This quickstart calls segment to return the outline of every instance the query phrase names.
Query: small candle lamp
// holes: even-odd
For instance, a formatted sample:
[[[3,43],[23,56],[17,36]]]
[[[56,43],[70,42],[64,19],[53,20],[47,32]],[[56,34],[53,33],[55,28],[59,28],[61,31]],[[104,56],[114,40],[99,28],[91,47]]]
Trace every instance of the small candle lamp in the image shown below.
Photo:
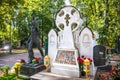
[[[47,54],[44,58],[44,65],[46,68],[46,70],[47,72],[50,65],[50,58]]]
[[[85,59],[83,64],[87,67],[83,70],[86,72],[86,80],[88,79],[88,74],[90,70],[89,69],[90,61],[87,59]]]

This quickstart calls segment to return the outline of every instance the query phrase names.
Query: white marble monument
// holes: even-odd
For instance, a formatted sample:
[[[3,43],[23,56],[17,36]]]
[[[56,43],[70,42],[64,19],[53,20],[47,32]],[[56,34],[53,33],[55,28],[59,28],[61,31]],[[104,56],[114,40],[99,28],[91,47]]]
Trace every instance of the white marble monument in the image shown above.
[[[49,54],[51,61],[50,59],[51,63],[52,64],[54,56],[56,55],[57,51],[57,40],[58,42],[57,38],[57,34],[54,29],[51,29],[48,35],[48,56]]]
[[[80,42],[79,40],[80,44],[79,48],[80,54],[80,56],[86,56],[84,57],[88,58],[92,59],[92,64],[90,66],[90,75],[94,75],[96,70],[94,66],[93,59],[93,33],[90,28],[86,27],[83,29],[82,28],[79,38]]]
[[[61,47],[64,49],[75,49],[74,44],[73,36],[72,32],[73,32],[81,26],[83,21],[82,20],[80,17],[80,14],[78,10],[73,7],[69,6],[63,8],[57,13],[56,20],[56,24],[60,31],[63,31],[63,39],[64,45]],[[75,27],[74,29],[74,25],[76,25]],[[64,28],[61,28],[62,27]]]
[[[48,37],[48,55],[50,56],[51,60],[51,72],[57,74],[58,74],[66,76],[75,77],[79,77],[79,68],[77,60],[78,56],[78,55],[83,56],[84,56],[93,60],[93,47],[97,44],[94,44],[96,40],[93,39],[97,39],[93,37],[93,33],[90,28],[86,27],[81,30],[81,27],[83,22],[81,18],[81,16],[79,12],[75,7],[70,6],[66,6],[59,10],[59,11],[56,16],[56,25],[59,30],[59,32],[56,32],[54,29],[50,30]],[[96,69],[96,67],[94,67],[94,64],[93,61],[90,67],[90,75],[95,75]]]
[[[78,51],[75,47],[75,42],[73,36],[73,32],[77,30],[81,26],[83,22],[81,18],[81,16],[78,10],[75,8],[71,6],[67,6],[63,8],[57,13],[56,18],[56,25],[60,31],[59,30],[58,34],[57,49],[55,49],[54,47],[54,51],[53,53],[50,48],[49,51],[50,49],[49,54],[52,59],[53,59],[52,61],[51,68],[51,72],[57,74],[64,75],[72,77],[79,77],[79,68],[77,60],[78,55]],[[51,54],[54,54],[54,60],[53,57],[53,55],[52,57]],[[55,54],[54,52],[56,51],[57,50],[57,51]],[[53,47],[52,48],[53,50]]]

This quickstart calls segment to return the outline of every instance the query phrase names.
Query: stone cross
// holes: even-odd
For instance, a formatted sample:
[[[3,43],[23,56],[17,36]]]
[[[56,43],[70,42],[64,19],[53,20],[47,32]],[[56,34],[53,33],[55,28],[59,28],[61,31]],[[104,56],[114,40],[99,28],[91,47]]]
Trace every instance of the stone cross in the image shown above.
[[[82,20],[78,10],[76,8],[69,6],[67,7],[65,7],[60,10],[57,14],[56,19],[56,24],[58,28],[62,31],[63,31],[63,41],[64,45],[61,47],[64,49],[75,49],[74,41],[73,37],[73,33],[72,32],[78,29],[82,24]],[[72,29],[72,28],[74,24],[77,24],[75,28]],[[63,28],[61,28],[61,25],[63,25]]]
[[[66,26],[70,25],[69,24],[69,18],[70,20],[69,14],[66,14],[66,18],[65,16],[66,22]]]

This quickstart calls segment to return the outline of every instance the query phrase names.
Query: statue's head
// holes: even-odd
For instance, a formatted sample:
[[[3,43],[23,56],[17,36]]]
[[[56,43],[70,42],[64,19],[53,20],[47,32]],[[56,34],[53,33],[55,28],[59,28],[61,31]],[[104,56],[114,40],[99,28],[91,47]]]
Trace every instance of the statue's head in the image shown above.
[[[35,20],[35,16],[33,14],[32,19],[33,20]]]
[[[35,20],[35,16],[33,14],[32,19],[32,25],[35,26],[36,25]]]

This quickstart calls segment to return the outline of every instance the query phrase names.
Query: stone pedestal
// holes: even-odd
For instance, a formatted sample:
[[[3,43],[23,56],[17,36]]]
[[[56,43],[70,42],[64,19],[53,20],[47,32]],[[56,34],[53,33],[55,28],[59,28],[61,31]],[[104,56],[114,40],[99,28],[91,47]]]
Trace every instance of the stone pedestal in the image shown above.
[[[45,66],[43,65],[31,66],[27,65],[23,65],[22,67],[21,65],[20,74],[23,75],[30,76],[34,74],[44,70],[45,68]]]
[[[73,49],[74,50],[64,50],[60,49],[62,50],[59,49],[55,58],[51,67],[51,72],[57,74],[67,76],[75,77],[79,77],[79,69],[77,60],[78,54],[77,50]]]

